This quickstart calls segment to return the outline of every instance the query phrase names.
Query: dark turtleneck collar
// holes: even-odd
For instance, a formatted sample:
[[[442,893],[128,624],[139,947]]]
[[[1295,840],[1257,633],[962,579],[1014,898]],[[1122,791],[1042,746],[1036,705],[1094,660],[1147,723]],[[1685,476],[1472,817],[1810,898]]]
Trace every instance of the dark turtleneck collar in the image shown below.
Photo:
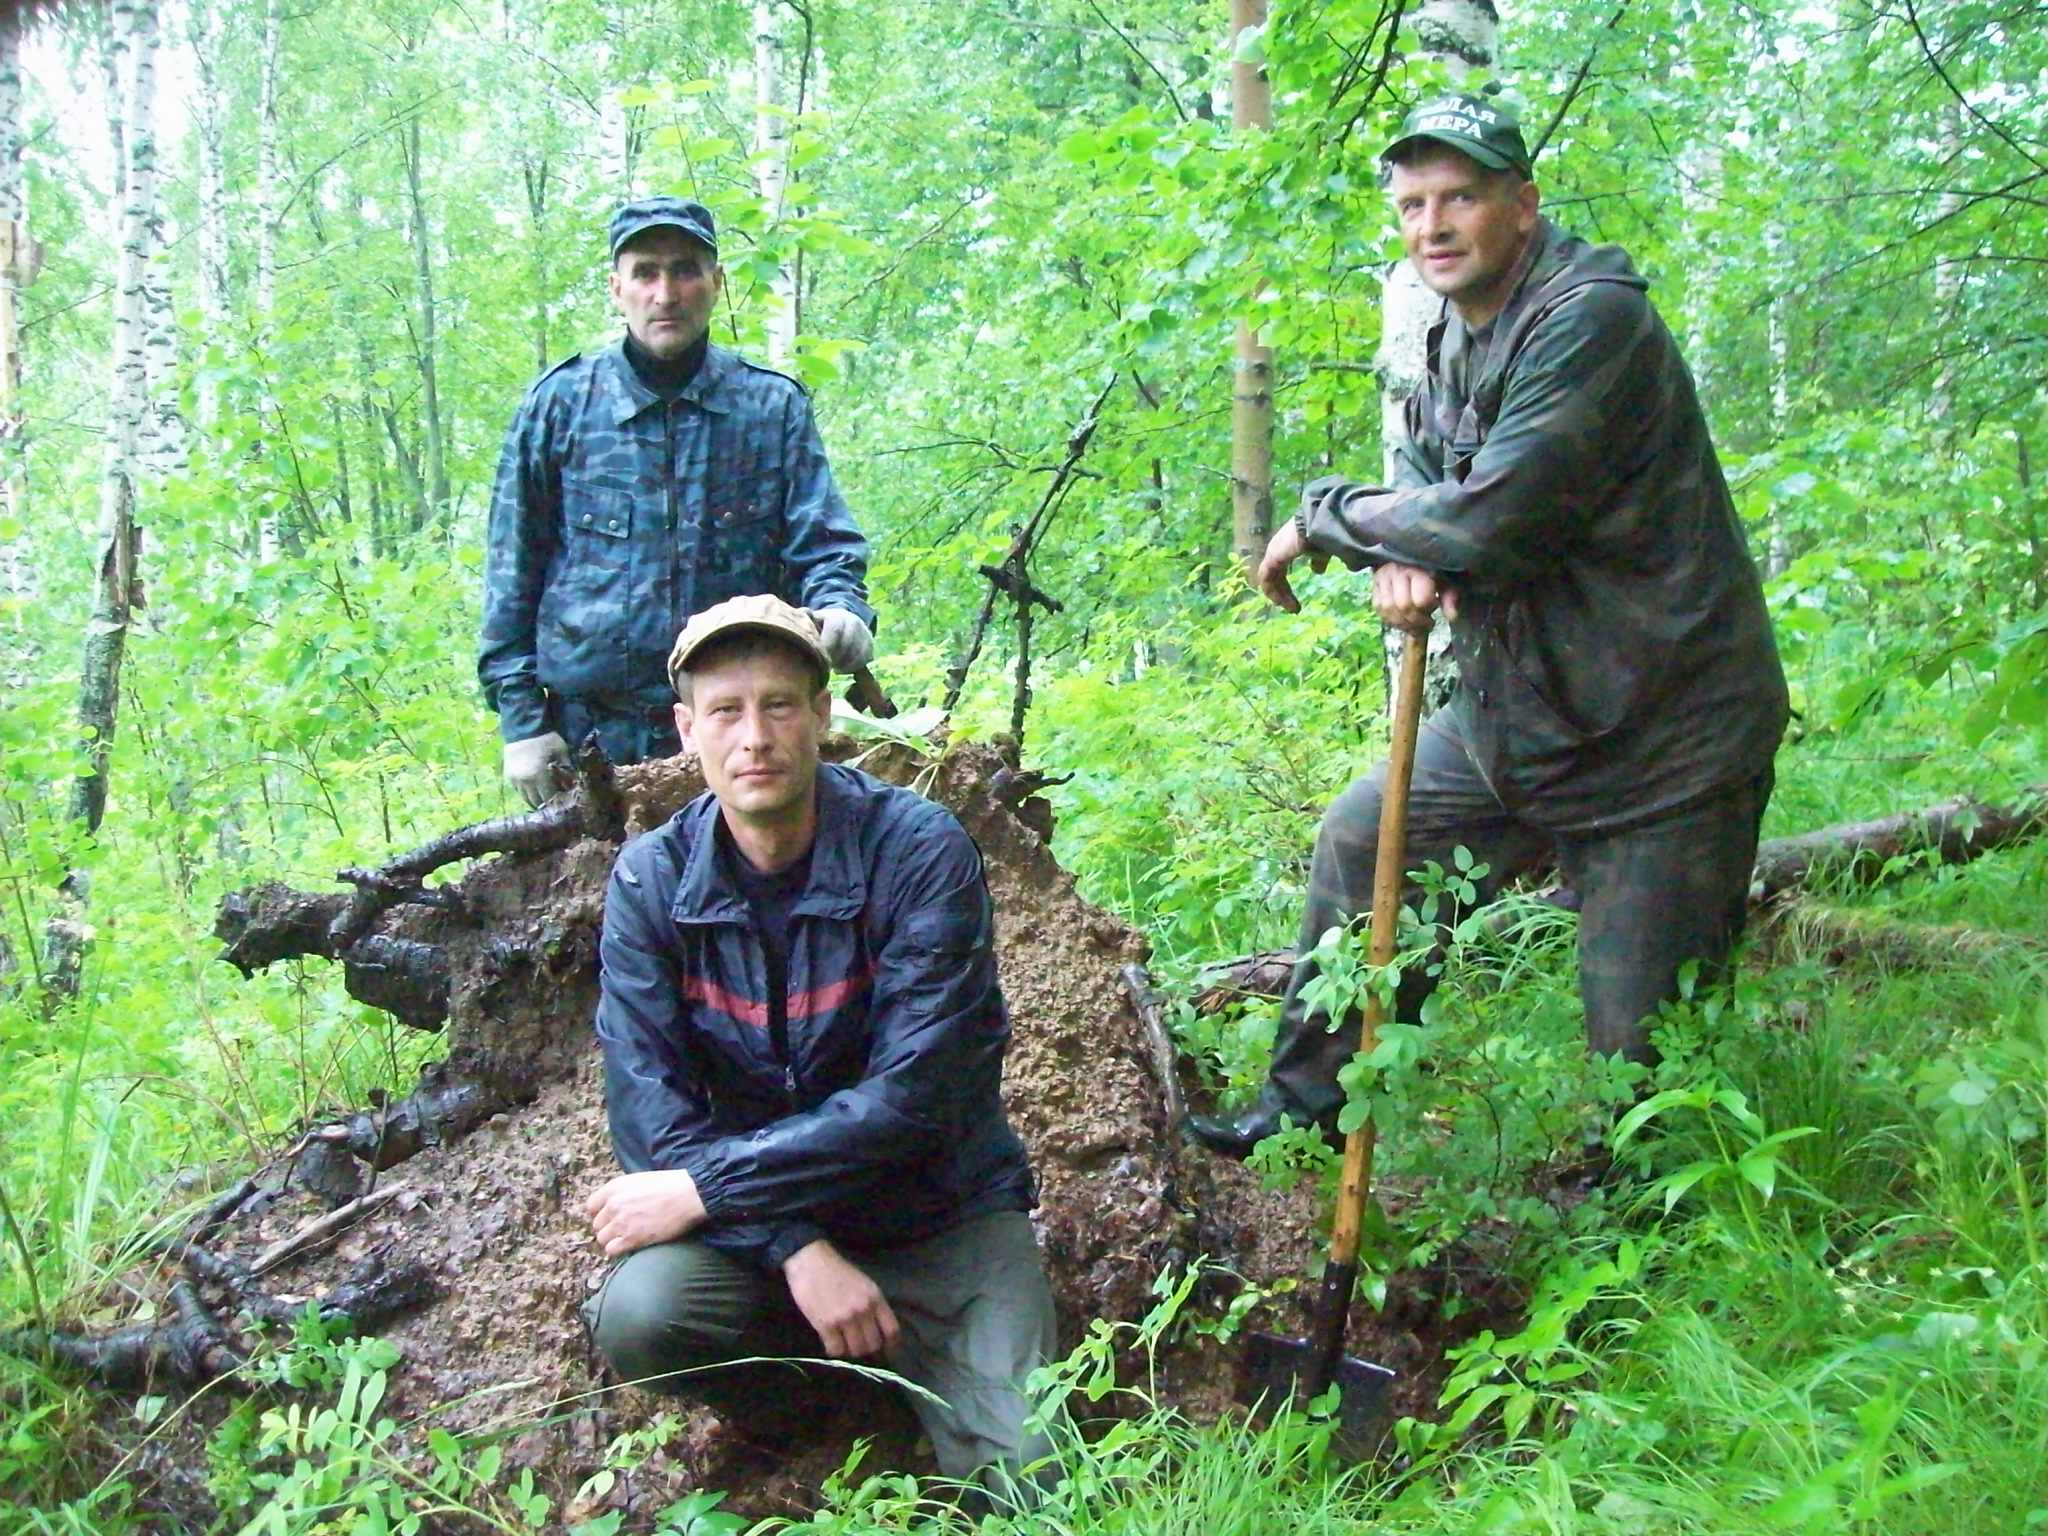
[[[708,332],[677,357],[670,359],[656,357],[628,331],[624,337],[624,354],[635,374],[644,385],[664,401],[676,399],[697,375],[708,353]]]

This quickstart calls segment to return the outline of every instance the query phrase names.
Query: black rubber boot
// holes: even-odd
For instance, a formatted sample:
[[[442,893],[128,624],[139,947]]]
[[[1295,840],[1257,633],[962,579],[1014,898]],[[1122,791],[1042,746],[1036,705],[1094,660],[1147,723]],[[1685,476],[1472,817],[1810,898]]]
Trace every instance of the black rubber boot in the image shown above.
[[[1242,1162],[1259,1142],[1281,1131],[1283,1116],[1295,1125],[1309,1125],[1315,1118],[1288,1104],[1268,1083],[1252,1106],[1236,1116],[1190,1114],[1183,1123],[1183,1133],[1191,1140],[1223,1156]],[[1330,1145],[1341,1147],[1344,1142],[1333,1117],[1321,1123],[1320,1130]]]

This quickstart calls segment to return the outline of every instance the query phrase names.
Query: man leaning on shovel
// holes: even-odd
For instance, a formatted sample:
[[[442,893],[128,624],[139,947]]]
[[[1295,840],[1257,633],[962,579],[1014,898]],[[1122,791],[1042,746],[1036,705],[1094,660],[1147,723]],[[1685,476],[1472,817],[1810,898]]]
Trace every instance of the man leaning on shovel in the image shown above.
[[[1298,514],[1271,538],[1256,580],[1281,608],[1297,609],[1287,572],[1301,558],[1372,570],[1375,608],[1389,626],[1426,629],[1439,605],[1449,621],[1460,686],[1420,731],[1407,810],[1407,868],[1450,863],[1459,844],[1487,867],[1480,903],[1554,856],[1581,900],[1578,965],[1590,1048],[1650,1064],[1649,1022],[1692,960],[1712,979],[1744,923],[1749,875],[1789,702],[1761,591],[1687,368],[1625,252],[1586,244],[1543,219],[1519,122],[1502,102],[1456,95],[1417,107],[1380,161],[1408,258],[1444,307],[1427,334],[1427,379],[1408,401],[1390,488],[1325,477],[1306,486]],[[1356,1047],[1357,1025],[1312,1013],[1303,1001],[1320,935],[1370,911],[1385,762],[1344,791],[1325,812],[1313,856],[1307,904],[1267,1082],[1246,1113],[1189,1118],[1192,1137],[1237,1158],[1290,1119],[1333,1135],[1343,1096],[1336,1075]],[[1435,978],[1404,970],[1393,1010],[1413,1022]]]

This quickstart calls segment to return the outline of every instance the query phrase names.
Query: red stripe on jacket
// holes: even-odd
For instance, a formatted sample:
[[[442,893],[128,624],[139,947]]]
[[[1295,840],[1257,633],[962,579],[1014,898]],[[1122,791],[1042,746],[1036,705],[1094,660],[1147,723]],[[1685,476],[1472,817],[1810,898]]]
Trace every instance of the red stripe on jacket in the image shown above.
[[[684,976],[680,990],[687,1001],[705,1004],[753,1028],[766,1030],[770,1021],[767,1002],[747,999],[721,985],[701,976]],[[874,967],[871,962],[849,977],[788,997],[785,1017],[790,1020],[807,1019],[840,1007],[866,987],[872,979]]]

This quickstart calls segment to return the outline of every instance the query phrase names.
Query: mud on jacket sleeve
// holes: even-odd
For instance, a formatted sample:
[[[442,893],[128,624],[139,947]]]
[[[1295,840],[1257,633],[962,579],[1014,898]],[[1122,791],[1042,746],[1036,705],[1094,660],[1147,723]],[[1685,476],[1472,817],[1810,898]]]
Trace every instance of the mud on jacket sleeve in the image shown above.
[[[1323,497],[1305,520],[1309,547],[1337,557],[1353,568],[1396,561],[1487,588],[1506,588],[1570,559],[1594,517],[1606,505],[1643,428],[1634,401],[1648,396],[1658,358],[1654,312],[1638,290],[1599,281],[1572,290],[1535,324],[1518,355],[1507,363],[1501,408],[1484,441],[1436,443],[1422,422],[1428,386],[1410,399],[1408,431],[1397,446],[1397,488],[1383,493],[1362,487]],[[1441,479],[1415,485],[1434,458],[1441,459]]]
[[[872,1042],[863,1078],[809,1110],[692,1151],[689,1164],[707,1208],[719,1222],[792,1216],[886,1191],[897,1172],[960,1140],[976,1117],[1000,1114],[999,1081],[1009,1027],[996,982],[992,912],[977,848],[951,817],[934,817],[923,836],[889,863],[891,889],[878,897],[895,916],[877,959],[871,1001]]]
[[[502,449],[488,521],[483,615],[477,672],[488,702],[499,715],[501,738],[509,743],[538,736],[550,729],[538,676],[536,621],[547,570],[555,546],[560,490],[559,468],[550,461],[545,409],[538,386],[525,397],[511,424]]]
[[[644,893],[621,880],[615,869],[608,889],[600,944],[601,988],[596,1025],[603,1053],[608,1121],[618,1162],[626,1172],[688,1168],[694,1155],[717,1140],[700,1096],[693,1089],[680,1023],[685,1004],[675,966],[650,930]],[[799,1219],[722,1220],[715,1217],[693,1235],[714,1247],[774,1271],[792,1254],[824,1234],[815,1224]]]

